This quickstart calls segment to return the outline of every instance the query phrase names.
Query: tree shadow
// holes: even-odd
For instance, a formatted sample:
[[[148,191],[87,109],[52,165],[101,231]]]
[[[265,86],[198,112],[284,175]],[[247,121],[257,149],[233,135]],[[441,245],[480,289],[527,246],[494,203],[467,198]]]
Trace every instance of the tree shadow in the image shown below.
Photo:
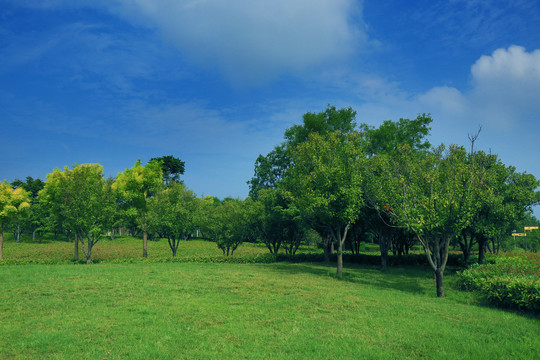
[[[381,270],[379,266],[368,265],[346,264],[343,270],[343,276],[340,278],[337,277],[335,264],[329,263],[316,263],[302,264],[278,263],[268,269],[282,273],[291,274],[306,273],[326,278],[333,278],[340,281],[344,281],[361,285],[394,290],[418,294],[426,294],[429,290],[425,284],[430,278],[430,272],[418,267],[400,267],[390,268],[385,271]]]

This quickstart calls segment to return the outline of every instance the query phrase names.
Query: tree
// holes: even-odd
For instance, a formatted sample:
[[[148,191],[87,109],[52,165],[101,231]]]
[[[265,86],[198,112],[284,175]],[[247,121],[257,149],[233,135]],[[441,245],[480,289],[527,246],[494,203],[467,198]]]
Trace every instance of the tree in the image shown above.
[[[46,185],[41,179],[37,178],[35,180],[32,176],[27,176],[24,182],[19,179],[14,180],[11,184],[15,189],[21,187],[28,192],[29,198],[33,201],[37,198],[39,191]]]
[[[30,206],[30,201],[27,192],[22,188],[13,189],[10,185],[5,182],[1,182],[0,185],[0,259],[3,259],[3,234],[5,227],[16,217],[25,214],[28,210]]]
[[[63,178],[67,176],[67,171],[70,169],[66,167],[63,171],[57,168],[47,175],[44,188],[39,191],[37,199],[38,203],[38,208],[37,206],[38,215],[43,215],[41,227],[44,229],[42,230],[55,231],[60,228],[66,230],[69,240],[73,234],[73,230],[68,227],[65,215],[65,211],[63,211],[62,202],[64,197],[61,183],[66,181]],[[77,260],[79,253],[78,247],[79,241],[75,235],[74,248],[74,259]]]
[[[277,254],[282,245],[287,254],[295,254],[307,230],[300,212],[296,206],[287,195],[283,189],[279,188],[277,189],[264,189],[259,192],[259,201],[262,206],[258,213],[259,217],[257,220],[259,238],[267,247],[272,254]]]
[[[166,186],[167,186],[173,182],[180,182],[180,175],[183,175],[185,170],[185,162],[171,155],[167,155],[169,156],[164,156],[150,159],[149,162],[155,161],[160,162],[162,171],[163,181]]]
[[[167,238],[173,257],[177,256],[176,255],[180,240],[188,240],[197,229],[198,225],[198,200],[193,192],[187,189],[184,184],[176,183],[172,183],[169,187],[158,193],[149,201],[149,215],[151,228],[155,230],[161,237]]]
[[[61,196],[61,206],[67,225],[76,235],[76,241],[80,241],[81,246],[87,260],[87,264],[91,264],[91,259],[93,247],[105,234],[116,210],[116,200],[110,184],[105,181],[102,166],[98,164],[84,164],[80,165],[74,165],[71,169],[65,168],[65,176],[61,177],[60,182]]]
[[[42,213],[37,200],[38,193],[44,187],[44,183],[40,178],[35,179],[27,175],[25,183],[19,179],[14,180],[11,184],[14,189],[23,188],[28,194],[30,200],[31,206],[29,210],[28,216],[24,217],[22,224],[19,220],[15,226],[17,235],[16,238],[18,242],[19,239],[21,226],[32,231],[34,238],[36,229],[39,229],[43,227],[43,220],[41,217]]]
[[[275,189],[282,180],[290,164],[290,160],[285,143],[277,146],[269,153],[265,156],[259,155],[255,163],[255,170],[254,177],[247,182],[250,188],[249,196],[253,199],[258,199],[259,193],[261,190],[268,189]]]
[[[464,229],[457,240],[463,252],[466,261],[474,244],[478,244],[479,253],[478,262],[483,263],[485,249],[491,240],[493,252],[497,250],[503,237],[510,234],[515,227],[515,224],[525,218],[528,212],[532,211],[532,206],[538,204],[536,189],[540,186],[540,182],[531,174],[516,172],[515,167],[504,165],[499,158],[495,155],[478,151],[470,154],[470,165],[479,168],[483,171],[483,177],[478,179],[484,192],[477,198],[478,210],[474,215],[469,226]]]
[[[339,132],[330,133],[325,137],[317,133],[310,134],[307,140],[296,147],[292,152],[293,166],[289,168],[284,186],[289,192],[292,200],[315,229],[321,229],[330,236],[338,247],[337,256],[337,273],[341,278],[343,265],[343,245],[352,224],[357,220],[364,203],[362,195],[363,173],[365,158],[363,139],[359,133],[352,131],[346,134]]]
[[[201,224],[204,232],[210,234],[211,237],[226,256],[233,255],[235,250],[245,241],[254,241],[257,233],[256,228],[257,216],[261,210],[260,203],[256,202],[249,198],[245,200],[227,198],[220,202],[210,197],[203,200],[203,212]]]
[[[377,128],[372,127],[366,124],[361,124],[360,129],[365,132],[368,142],[366,152],[371,156],[384,153],[393,153],[397,151],[400,146],[407,144],[414,150],[428,150],[432,145],[425,139],[429,134],[430,128],[429,126],[433,120],[430,114],[423,114],[419,115],[413,120],[400,118],[398,122],[387,120]]]
[[[356,126],[355,120],[356,112],[351,108],[337,109],[333,106],[328,105],[327,109],[324,112],[314,113],[309,112],[303,115],[303,121],[302,125],[294,125],[287,129],[284,135],[285,141],[281,144],[277,146],[265,157],[260,154],[256,161],[254,177],[248,182],[250,189],[249,196],[253,199],[257,199],[259,190],[270,188],[276,188],[286,175],[286,171],[291,165],[291,153],[294,148],[307,140],[310,134],[316,133],[324,137],[328,134],[336,131],[345,134],[353,131]]]
[[[113,189],[118,192],[121,204],[125,209],[128,215],[137,219],[138,225],[143,233],[143,257],[147,258],[147,247],[148,231],[150,224],[148,216],[148,203],[150,198],[161,189],[163,183],[161,162],[151,161],[143,167],[139,158],[132,168],[126,170],[118,175],[116,180],[112,186]]]
[[[442,146],[428,153],[423,154],[411,152],[409,147],[403,147],[394,155],[381,155],[376,158],[378,170],[379,191],[377,195],[379,211],[388,214],[396,225],[406,227],[414,233],[423,246],[427,259],[435,274],[437,294],[438,298],[444,296],[443,276],[448,257],[449,245],[471,221],[478,208],[477,198],[482,195],[482,188],[477,180],[483,177],[481,170],[470,166],[467,162],[467,153],[463,147],[452,146],[447,149]]]

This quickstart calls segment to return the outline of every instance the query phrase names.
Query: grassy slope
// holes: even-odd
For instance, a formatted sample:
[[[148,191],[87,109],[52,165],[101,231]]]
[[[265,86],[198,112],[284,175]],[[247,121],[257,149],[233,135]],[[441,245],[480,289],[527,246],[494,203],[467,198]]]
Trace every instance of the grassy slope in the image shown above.
[[[0,358],[79,358],[244,359],[326,359],[330,358],[397,359],[410,358],[465,359],[536,359],[540,358],[540,320],[476,304],[470,293],[448,289],[446,298],[436,299],[430,271],[423,268],[392,269],[385,274],[375,268],[346,265],[344,280],[334,279],[334,265],[277,263],[265,265],[204,264],[55,265],[0,266]],[[452,283],[452,276],[447,276],[448,283]]]

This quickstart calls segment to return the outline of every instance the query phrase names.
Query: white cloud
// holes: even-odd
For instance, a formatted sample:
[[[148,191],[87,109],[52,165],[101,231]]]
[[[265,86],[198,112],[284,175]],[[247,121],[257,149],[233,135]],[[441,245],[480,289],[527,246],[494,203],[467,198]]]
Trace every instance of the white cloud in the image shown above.
[[[198,64],[219,70],[232,82],[249,84],[260,81],[264,81],[288,72],[301,73],[307,69],[312,69],[323,64],[336,63],[354,53],[367,38],[359,26],[350,19],[360,11],[358,4],[352,0],[276,0],[272,1],[258,0],[245,1],[239,0],[210,0],[188,1],[158,0],[153,1],[139,0],[121,0],[121,6],[108,6],[113,11],[119,13],[130,21],[141,22],[148,26],[156,27],[190,59]]]
[[[441,113],[464,122],[474,119],[490,126],[501,132],[511,130],[527,124],[540,122],[540,50],[528,52],[522,47],[512,46],[507,49],[497,49],[490,55],[485,55],[479,58],[471,68],[471,89],[463,91],[450,87],[435,87],[417,97],[419,104],[429,107],[433,113]]]

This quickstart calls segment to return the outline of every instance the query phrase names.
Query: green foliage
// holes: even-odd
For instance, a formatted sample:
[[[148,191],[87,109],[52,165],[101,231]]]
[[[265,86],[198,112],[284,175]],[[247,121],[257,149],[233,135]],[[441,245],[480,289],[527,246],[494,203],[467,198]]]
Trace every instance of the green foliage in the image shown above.
[[[19,179],[14,180],[11,184],[14,188],[22,187],[26,191],[28,192],[28,196],[33,200],[37,198],[39,191],[44,188],[45,183],[39,178],[35,179],[31,176],[27,176],[24,182]]]
[[[479,294],[490,302],[498,306],[522,309],[540,313],[540,256],[536,254],[517,255],[496,257],[496,263],[484,265],[477,264],[473,265],[467,269],[458,273],[459,282],[464,289],[474,291]]]
[[[286,171],[292,165],[291,153],[293,149],[302,143],[308,140],[310,134],[318,134],[324,138],[329,134],[335,132],[346,134],[354,130],[356,125],[355,120],[356,112],[351,108],[336,109],[334,106],[329,105],[324,112],[316,113],[307,113],[303,115],[303,121],[302,125],[294,125],[287,129],[284,134],[285,142],[277,146],[266,156],[259,155],[255,163],[255,172],[254,176],[248,183],[250,187],[250,191],[249,196],[253,199],[257,199],[259,191],[263,189],[276,188],[286,176]]]
[[[110,227],[116,213],[116,195],[112,189],[111,182],[106,182],[103,175],[103,167],[98,164],[85,164],[81,165],[75,164],[71,168],[65,167],[63,171],[56,169],[47,178],[44,189],[39,193],[41,204],[54,204],[50,212],[69,230],[76,234],[78,241],[80,241],[88,263],[91,262],[92,251],[93,247],[101,238]]]
[[[167,238],[173,255],[175,257],[180,240],[187,240],[195,233],[198,227],[199,203],[194,193],[186,188],[183,184],[177,183],[172,183],[169,187],[158,193],[149,201],[149,206],[150,228],[161,236]]]
[[[183,175],[185,170],[185,162],[171,155],[167,155],[169,156],[164,156],[150,159],[149,162],[159,162],[161,165],[164,185],[168,185],[173,182],[180,182],[180,175]]]
[[[5,182],[0,182],[0,231],[14,218],[27,212],[30,207],[30,201],[27,192],[22,188],[13,189],[10,185]]]
[[[9,223],[18,217],[24,216],[28,213],[30,206],[30,201],[26,192],[21,188],[13,189],[10,185],[5,182],[0,182],[0,259],[3,259],[3,234],[4,230]]]
[[[336,132],[328,134],[326,138],[316,133],[312,133],[307,140],[294,149],[292,156],[295,165],[288,169],[285,188],[289,193],[293,203],[308,220],[314,228],[319,229],[332,238],[338,246],[338,261],[337,272],[339,276],[342,272],[342,264],[341,257],[343,245],[351,225],[358,219],[360,211],[364,204],[363,191],[365,154],[363,152],[363,138],[356,131],[345,134]]]
[[[160,162],[152,161],[143,166],[138,159],[136,164],[131,168],[117,175],[116,181],[112,184],[112,189],[118,193],[121,204],[128,218],[132,219],[136,219],[139,227],[143,233],[143,257],[147,257],[147,234],[150,224],[150,220],[148,216],[148,205],[149,199],[161,189],[163,184],[162,175],[162,166]]]
[[[430,128],[429,126],[433,120],[429,114],[420,114],[413,120],[401,118],[397,123],[390,120],[384,121],[377,129],[366,124],[361,124],[360,128],[365,132],[368,140],[368,145],[366,151],[370,155],[394,153],[398,150],[400,146],[407,145],[416,150],[428,150],[431,145],[425,138],[429,134]]]
[[[317,113],[313,113],[309,112],[303,115],[303,125],[294,125],[286,130],[284,136],[286,140],[287,146],[291,149],[308,140],[311,134],[317,134],[323,137],[334,132],[338,132],[342,134],[347,134],[351,132],[355,129],[356,125],[355,118],[357,112],[350,107],[348,108],[337,109],[333,106],[328,105],[327,109],[323,112]]]
[[[245,241],[255,241],[257,237],[257,233],[255,225],[259,218],[261,208],[260,203],[256,202],[249,198],[245,200],[227,198],[221,203],[210,197],[203,199],[202,205],[201,224],[203,232],[209,234],[212,240],[216,242],[218,248],[222,250],[223,254],[228,256],[233,255],[235,250]]]
[[[258,214],[258,218],[255,225],[257,228],[259,240],[265,244],[271,253],[277,254],[282,245],[287,253],[295,254],[308,228],[304,221],[298,208],[287,195],[287,192],[282,189],[263,189],[259,194],[259,201],[262,206]]]

